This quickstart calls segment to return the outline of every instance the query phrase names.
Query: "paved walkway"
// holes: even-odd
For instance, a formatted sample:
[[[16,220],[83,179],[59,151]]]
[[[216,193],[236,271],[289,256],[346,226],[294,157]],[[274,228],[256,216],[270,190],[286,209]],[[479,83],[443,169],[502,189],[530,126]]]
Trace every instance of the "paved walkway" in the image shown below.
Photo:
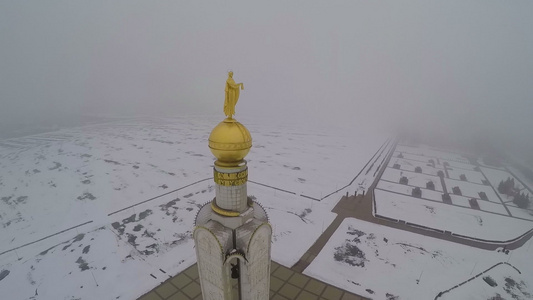
[[[275,300],[365,300],[367,299],[340,289],[323,282],[294,271],[275,262],[271,262],[270,300]],[[202,300],[197,264],[195,264],[184,271],[169,279],[153,290],[138,299],[140,300]],[[234,280],[235,291],[238,280]],[[238,300],[236,292],[233,299]]]

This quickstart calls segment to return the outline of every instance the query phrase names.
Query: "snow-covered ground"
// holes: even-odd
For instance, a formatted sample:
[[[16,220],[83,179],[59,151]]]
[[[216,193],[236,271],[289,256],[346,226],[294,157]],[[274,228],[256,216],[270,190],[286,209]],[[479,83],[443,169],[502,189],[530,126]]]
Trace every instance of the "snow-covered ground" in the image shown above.
[[[174,120],[123,122],[60,130],[56,132],[3,141],[10,144],[20,143],[18,148],[0,147],[0,166],[3,170],[0,174],[1,222],[4,228],[0,237],[0,252],[35,240],[73,226],[93,220],[101,226],[110,222],[106,215],[117,210],[211,176],[212,158],[205,144],[210,129],[205,124],[191,120]]]
[[[304,273],[344,289],[374,299],[434,299],[439,293],[467,280],[497,263],[507,261],[518,268],[522,275],[508,268],[498,267],[488,274],[496,280],[500,286],[493,289],[480,283],[473,282],[455,290],[441,299],[477,299],[482,300],[491,299],[486,296],[501,293],[502,299],[530,299],[533,294],[533,262],[530,258],[533,253],[533,248],[527,244],[523,247],[506,254],[496,251],[487,251],[443,241],[354,219],[345,219],[321,252]],[[506,291],[505,280],[508,276],[518,283]],[[512,294],[519,296],[512,298]]]
[[[441,163],[443,164],[447,164],[449,168],[456,169],[457,171],[466,172],[470,171],[475,169],[475,166],[471,164],[466,160],[466,162],[464,158],[460,161],[445,159],[441,159]]]
[[[131,205],[212,176],[213,157],[207,146],[207,136],[218,120],[199,120],[192,118],[132,121],[61,130],[57,132],[4,141],[11,145],[21,145],[14,148],[0,147],[0,176],[0,221],[4,228],[0,240],[0,253],[6,250],[73,226],[96,219],[101,220],[101,224],[108,222],[107,214]],[[254,140],[254,146],[248,156],[250,180],[316,198],[320,198],[348,183],[385,140],[385,136],[377,137],[368,136],[363,144],[350,137],[353,133],[349,130],[332,135],[315,130],[306,131],[293,128],[270,128],[260,124],[250,123],[249,127]]]
[[[483,167],[481,169],[489,181],[496,189],[496,191],[504,201],[511,201],[513,198],[506,195],[498,192],[497,188],[500,182],[505,181],[510,178],[510,179],[514,180],[515,184],[515,188],[516,188],[522,193],[526,195],[530,194],[529,189],[523,185],[520,181],[507,171],[494,169],[492,168],[487,168]],[[512,202],[508,205],[513,205]],[[530,197],[533,197],[531,194]]]
[[[444,180],[449,193],[452,193],[454,187],[459,187],[462,195],[467,197],[479,199],[480,197],[479,193],[483,191],[486,195],[488,200],[495,203],[502,203],[498,197],[494,192],[493,188],[490,186],[480,184],[472,183],[465,181],[451,179],[445,178]]]
[[[449,162],[453,162],[468,163],[468,159],[460,154],[455,153],[447,151],[443,151],[438,149],[436,149],[430,146],[424,145],[411,146],[407,145],[399,145],[396,147],[396,151],[401,152],[405,154],[412,154],[418,156],[420,160],[420,156],[426,158],[426,160],[430,159],[434,159],[445,160]],[[441,165],[444,162],[440,162]]]
[[[380,189],[397,193],[408,196],[411,196],[414,188],[413,186],[395,183],[383,180],[380,180],[377,186],[378,189]],[[422,194],[421,199],[427,199],[435,201],[442,201],[442,192],[430,190],[425,188],[421,188]],[[411,184],[411,182],[408,183]]]
[[[169,119],[135,119],[60,130],[54,132],[0,141],[0,299],[102,299],[107,298],[134,299],[196,261],[191,234],[195,214],[200,206],[214,197],[214,184],[211,179],[213,158],[207,146],[208,133],[221,120],[217,118],[184,117]],[[295,124],[273,124],[254,119],[241,119],[253,135],[254,145],[247,158],[249,170],[248,194],[265,207],[274,229],[272,254],[275,261],[290,266],[297,262],[336,216],[330,211],[344,193],[368,188],[389,149],[378,150],[387,139],[387,135],[357,131],[351,128],[316,128]],[[475,249],[347,218],[306,273],[345,289],[376,299],[428,299],[500,261],[515,262],[524,274],[512,277],[526,293],[530,293],[531,269],[529,246],[513,251],[511,255]],[[457,170],[470,162],[463,156],[427,147],[398,146],[376,191],[377,213],[408,221],[416,217],[418,224],[487,239],[508,239],[531,228],[533,222],[496,215],[507,213],[496,194],[487,190],[488,201],[478,200],[482,211],[471,209],[468,196],[451,195],[453,206],[442,203],[442,186],[436,172],[444,169],[444,161]],[[446,183],[468,184],[467,195],[487,186],[446,178]],[[422,187],[422,199],[410,197],[414,186]],[[491,275],[498,282],[506,279],[504,271]],[[409,186],[397,183],[400,175],[409,177]],[[434,181],[436,192],[424,188],[428,180]],[[480,179],[473,167],[466,178]],[[393,169],[394,163],[402,165],[400,170]],[[422,173],[414,173],[417,166],[422,167]],[[361,170],[359,178],[347,186]],[[405,158],[396,158],[400,152]]]
[[[508,196],[495,192],[495,188],[499,182],[513,176],[506,171],[473,165],[469,162],[476,161],[473,157],[467,158],[456,153],[437,150],[425,145],[414,146],[398,145],[385,171],[380,178],[375,195],[375,211],[379,215],[461,235],[495,241],[507,241],[519,236],[533,228],[533,211],[519,208],[512,201]],[[440,170],[444,176],[443,180],[447,191],[450,195],[451,203],[445,204],[443,200],[444,189],[441,183],[441,179],[437,175]],[[414,187],[419,187],[422,193],[420,198],[412,196]],[[529,190],[515,179],[517,188],[527,194]],[[426,184],[431,181],[435,185],[435,190],[427,189]],[[470,202],[473,197],[477,202],[479,210],[472,206]],[[460,190],[462,195],[454,195],[453,190],[457,186]],[[401,176],[408,179],[407,184],[399,184]],[[467,176],[461,181],[461,175]]]
[[[436,160],[432,158],[426,158],[415,155],[408,154],[396,151],[390,161],[388,166],[393,168],[395,164],[400,165],[401,169],[406,171],[410,171],[414,172],[416,167],[420,167],[423,173],[431,175],[436,176],[438,175],[438,171],[443,171],[444,167],[438,164]],[[435,167],[428,161],[432,159],[435,163]]]
[[[23,248],[19,251],[2,255],[2,270],[9,270],[10,274],[0,284],[4,284],[3,292],[17,299],[28,299],[37,292],[40,296],[35,299],[62,299],[67,296],[84,299],[105,299],[118,297],[128,299],[134,299],[166,279],[168,275],[178,273],[196,261],[193,241],[191,237],[192,226],[198,205],[215,196],[212,182],[204,182],[116,214],[112,218],[115,222],[86,232],[74,233],[74,237],[70,237]],[[275,260],[288,266],[294,264],[304,253],[334,218],[330,204],[292,195],[263,187],[251,185],[249,189],[251,195],[266,208],[274,229],[272,256]],[[67,289],[53,289],[66,279],[69,283]]]
[[[482,173],[478,172],[479,171],[468,170],[456,168],[450,169],[448,167],[447,171],[449,178],[457,180],[461,180],[461,175],[465,175],[466,178],[468,182],[476,183],[479,184],[483,184],[483,180],[485,180],[485,178]]]
[[[423,188],[426,188],[426,184],[431,181],[434,185],[436,191],[442,192],[443,190],[440,179],[439,177],[422,173],[417,173],[410,171],[400,170],[392,168],[387,168],[381,177],[382,180],[398,183],[401,177],[407,177],[409,185],[415,186]]]
[[[103,295],[131,299],[141,295],[159,283],[189,266],[195,261],[191,232],[196,211],[201,204],[213,199],[212,166],[214,160],[207,146],[208,133],[220,120],[216,118],[187,117],[171,119],[137,119],[61,130],[54,132],[0,141],[0,221],[0,288],[3,299],[7,294],[9,299],[104,299]],[[296,125],[261,123],[256,120],[241,119],[253,135],[254,145],[248,156],[249,176],[248,193],[266,208],[274,228],[273,259],[288,266],[295,263],[333,220],[332,208],[345,189],[319,202],[308,197],[320,199],[348,184],[387,139],[386,135],[357,132],[350,128],[312,128]],[[366,188],[372,181],[364,176],[347,189],[352,193],[359,187]]]
[[[461,207],[453,205],[420,199],[414,197],[392,193],[384,190],[376,189],[375,194],[376,211],[379,215],[420,225],[444,231],[449,231],[453,233],[486,240],[497,241],[505,241],[513,239],[523,234],[533,228],[532,222],[504,216],[469,208]]]
[[[526,164],[521,164],[521,166],[518,166],[514,164],[507,166],[507,170],[514,173],[521,181],[522,181],[530,187],[533,187],[533,178],[530,173],[526,175],[525,172],[526,172],[533,169],[530,165]]]
[[[439,299],[447,300],[458,299],[529,299],[533,298],[533,289],[529,280],[529,277],[522,274],[512,266],[507,264],[500,264],[484,273],[479,273],[479,276],[459,287],[451,290],[447,293],[444,293]]]

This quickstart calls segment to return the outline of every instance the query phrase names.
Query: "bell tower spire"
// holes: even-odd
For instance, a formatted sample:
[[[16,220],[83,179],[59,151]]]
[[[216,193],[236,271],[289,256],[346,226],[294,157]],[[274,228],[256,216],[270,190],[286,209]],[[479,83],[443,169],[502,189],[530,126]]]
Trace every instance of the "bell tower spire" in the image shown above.
[[[239,89],[243,89],[243,83],[236,84],[233,80],[231,72],[226,83],[224,110],[227,117],[213,129],[209,137],[209,147],[216,159],[213,169],[216,194],[215,198],[201,208],[196,217],[193,235],[195,243],[201,287],[204,300],[231,300],[237,296],[242,300],[265,300],[269,299],[271,242],[272,230],[265,210],[257,203],[247,196],[248,167],[245,158],[252,145],[252,138],[247,128],[232,117],[235,112],[235,108],[239,95]]]

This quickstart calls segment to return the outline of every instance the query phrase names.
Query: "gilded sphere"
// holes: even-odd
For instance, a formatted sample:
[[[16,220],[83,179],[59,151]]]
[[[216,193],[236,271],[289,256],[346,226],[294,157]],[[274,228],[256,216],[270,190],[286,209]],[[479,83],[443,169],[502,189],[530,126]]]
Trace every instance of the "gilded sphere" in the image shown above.
[[[233,119],[228,118],[217,125],[211,132],[209,139],[209,147],[214,156],[218,159],[219,162],[229,164],[241,162],[248,153],[252,145],[252,139],[250,133],[245,126]]]

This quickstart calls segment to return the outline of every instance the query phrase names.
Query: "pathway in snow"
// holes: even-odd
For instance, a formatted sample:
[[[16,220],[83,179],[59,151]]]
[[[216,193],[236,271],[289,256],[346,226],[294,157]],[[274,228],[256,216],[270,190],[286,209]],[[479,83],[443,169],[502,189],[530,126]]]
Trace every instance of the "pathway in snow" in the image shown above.
[[[293,270],[302,273],[311,263],[322,250],[331,237],[339,227],[345,218],[355,218],[372,222],[371,219],[375,219],[372,215],[372,208],[373,190],[377,184],[388,164],[398,141],[394,141],[388,152],[374,173],[374,181],[368,189],[366,195],[364,191],[359,195],[348,196],[348,192],[345,197],[344,195],[332,210],[337,216],[334,220],[316,241],[295,265],[291,266]],[[377,158],[365,173],[368,174],[371,169],[377,160]],[[358,176],[362,173],[363,169],[358,175]]]
[[[374,197],[374,191],[394,152],[397,142],[396,142],[389,152],[381,169],[366,194],[344,195],[331,212],[337,213],[337,217],[295,265],[291,268],[298,272],[303,272],[312,262],[322,250],[331,237],[339,227],[345,218],[353,218],[377,224],[407,231],[456,243],[487,250],[495,250],[502,247],[511,250],[517,249],[525,244],[533,235],[533,229],[527,232],[521,236],[506,243],[492,243],[456,236],[447,231],[443,232],[439,232],[409,225],[404,221],[395,222],[397,221],[374,217],[372,212]]]

